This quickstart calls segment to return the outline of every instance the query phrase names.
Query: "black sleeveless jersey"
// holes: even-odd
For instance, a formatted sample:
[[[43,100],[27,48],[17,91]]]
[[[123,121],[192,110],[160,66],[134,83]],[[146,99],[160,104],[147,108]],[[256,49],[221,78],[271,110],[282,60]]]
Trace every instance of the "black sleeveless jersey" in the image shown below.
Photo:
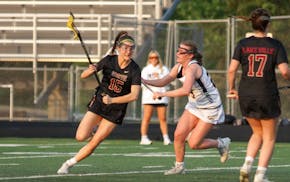
[[[128,66],[123,69],[120,68],[118,62],[118,56],[114,55],[113,56],[109,55],[105,57],[98,63],[97,69],[98,67],[98,71],[102,70],[103,72],[103,77],[100,86],[103,91],[111,97],[115,97],[125,95],[131,92],[131,85],[141,85],[141,69],[132,59]]]
[[[280,41],[268,37],[258,38],[253,36],[251,37],[242,39],[238,43],[236,47],[233,55],[233,59],[240,61],[242,68],[242,73],[240,82],[239,87],[239,96],[262,96],[278,95],[277,83],[276,79],[275,70],[276,66],[284,62],[288,63],[287,55],[284,47]]]

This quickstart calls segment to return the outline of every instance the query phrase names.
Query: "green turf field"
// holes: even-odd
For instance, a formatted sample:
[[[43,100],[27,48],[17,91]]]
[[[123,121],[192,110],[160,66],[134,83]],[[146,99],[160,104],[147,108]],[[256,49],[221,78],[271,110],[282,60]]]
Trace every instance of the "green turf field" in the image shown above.
[[[75,154],[85,143],[78,143],[72,139],[55,139],[23,138],[0,138],[0,182],[4,181],[11,182],[17,181],[26,182],[73,182],[77,181],[88,182],[92,181],[109,182],[121,181],[124,182],[153,182],[157,181],[172,182],[177,182],[182,181],[191,182],[195,181],[202,182],[238,182],[239,168],[242,165],[245,153],[246,143],[236,142],[232,142],[231,147],[231,159],[225,164],[220,164],[217,150],[211,149],[209,150],[195,151],[187,149],[185,162],[186,162],[187,173],[184,175],[178,175],[164,176],[163,172],[172,167],[174,160],[173,146],[165,146],[160,142],[154,141],[153,145],[147,146],[140,146],[139,141],[133,140],[107,140],[100,145],[96,150],[93,155],[74,166],[69,175],[57,175],[56,172],[62,162]],[[290,182],[290,144],[286,143],[278,143],[268,172],[269,179],[276,182]]]

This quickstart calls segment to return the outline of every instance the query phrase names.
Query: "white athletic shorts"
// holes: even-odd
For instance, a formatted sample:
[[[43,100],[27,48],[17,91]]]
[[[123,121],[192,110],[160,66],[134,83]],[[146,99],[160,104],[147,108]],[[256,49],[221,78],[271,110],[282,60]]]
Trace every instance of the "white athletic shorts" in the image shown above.
[[[186,111],[187,110],[194,115],[203,121],[208,123],[215,124],[220,124],[224,122],[225,118],[224,109],[223,111],[223,106],[222,104],[219,106],[215,108],[197,108],[192,102],[188,102],[185,107]]]

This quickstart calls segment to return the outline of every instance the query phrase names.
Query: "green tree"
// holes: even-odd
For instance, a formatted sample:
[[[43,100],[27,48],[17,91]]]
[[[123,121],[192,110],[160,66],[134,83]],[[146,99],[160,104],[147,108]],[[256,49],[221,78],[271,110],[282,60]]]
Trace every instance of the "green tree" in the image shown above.
[[[289,15],[290,11],[289,1],[287,0],[250,0],[252,1],[246,0],[237,0],[239,1],[232,0],[228,0],[227,3],[227,9],[226,11],[233,14],[234,15],[242,15],[247,16],[251,13],[250,12],[257,8],[263,8],[269,10],[272,16]]]
[[[227,4],[224,0],[182,0],[179,4],[176,10],[171,19],[174,20],[190,20],[207,19],[222,18],[225,14],[225,8]]]
[[[174,20],[190,20],[207,19],[211,19],[226,18],[233,15],[238,15],[249,16],[250,12],[259,7],[269,10],[272,16],[289,15],[290,11],[289,0],[230,0],[182,0],[179,4],[176,10],[171,19]]]

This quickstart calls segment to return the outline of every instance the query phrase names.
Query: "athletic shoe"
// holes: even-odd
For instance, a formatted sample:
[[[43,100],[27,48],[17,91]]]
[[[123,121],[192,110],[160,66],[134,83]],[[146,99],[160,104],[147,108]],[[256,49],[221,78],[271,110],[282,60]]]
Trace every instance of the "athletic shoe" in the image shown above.
[[[150,139],[146,138],[142,139],[141,138],[140,145],[151,145],[152,143],[152,141]]]
[[[171,140],[169,139],[164,139],[163,143],[164,145],[168,145],[172,144]]]
[[[64,174],[68,174],[69,173],[69,169],[70,167],[65,161],[59,169],[58,168],[57,174],[63,175]]]
[[[184,166],[177,166],[173,167],[173,168],[169,170],[164,172],[164,175],[168,175],[181,174],[185,174],[185,170]]]
[[[256,171],[255,177],[254,178],[254,182],[272,182],[268,180],[265,175],[260,173],[260,171]]]
[[[229,146],[231,142],[231,139],[228,137],[224,138],[218,138],[219,143],[222,145],[222,146],[218,148],[218,150],[220,154],[221,157],[220,158],[221,163],[225,163],[228,160],[229,156]]]
[[[261,178],[255,176],[254,181],[255,182],[272,182],[270,181],[265,177]]]
[[[249,171],[247,169],[243,168],[240,169],[240,174],[239,178],[240,182],[250,182],[249,177]]]

